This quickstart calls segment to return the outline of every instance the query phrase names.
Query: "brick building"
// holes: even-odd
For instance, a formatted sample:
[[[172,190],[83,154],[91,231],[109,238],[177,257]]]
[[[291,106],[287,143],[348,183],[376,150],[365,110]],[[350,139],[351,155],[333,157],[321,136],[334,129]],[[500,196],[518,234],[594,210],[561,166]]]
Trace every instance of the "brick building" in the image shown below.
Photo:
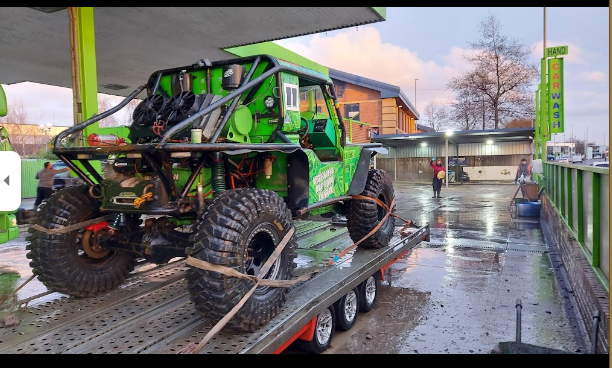
[[[345,124],[348,138],[351,142],[358,143],[370,142],[372,137],[379,135],[392,134],[412,134],[427,131],[426,127],[421,126],[416,123],[420,115],[399,87],[330,68],[329,75],[334,82],[341,111],[345,120]]]

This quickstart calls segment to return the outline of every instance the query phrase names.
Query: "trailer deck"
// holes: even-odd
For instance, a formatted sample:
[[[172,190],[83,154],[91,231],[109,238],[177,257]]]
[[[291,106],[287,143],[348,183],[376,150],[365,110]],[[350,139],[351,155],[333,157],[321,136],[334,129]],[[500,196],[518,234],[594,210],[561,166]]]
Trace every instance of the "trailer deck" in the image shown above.
[[[77,299],[57,293],[44,293],[13,312],[22,320],[17,326],[0,329],[0,354],[176,354],[190,344],[197,344],[215,326],[213,322],[197,314],[188,296],[184,276],[188,267],[183,257],[162,265],[140,264],[124,284],[118,289],[95,298]],[[198,352],[205,354],[230,353],[274,353],[286,346],[307,323],[328,306],[373,274],[381,270],[424,240],[429,238],[429,225],[422,226],[406,237],[400,236],[398,226],[389,245],[380,249],[366,249],[356,248],[343,255],[353,244],[344,225],[325,221],[296,221],[298,251],[296,276],[318,271],[311,279],[293,286],[280,314],[264,327],[253,333],[238,333],[221,330]]]

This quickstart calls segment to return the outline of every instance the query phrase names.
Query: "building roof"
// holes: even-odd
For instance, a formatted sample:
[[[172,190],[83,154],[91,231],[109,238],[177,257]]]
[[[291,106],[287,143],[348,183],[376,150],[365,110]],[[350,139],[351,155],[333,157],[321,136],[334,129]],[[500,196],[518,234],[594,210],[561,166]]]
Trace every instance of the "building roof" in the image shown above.
[[[405,106],[409,112],[409,115],[413,116],[415,120],[419,120],[419,115],[415,108],[398,86],[393,85],[368,78],[345,72],[335,69],[329,68],[329,74],[330,78],[335,79],[357,85],[367,88],[380,91],[381,93],[381,98],[395,98],[400,100],[402,107]]]
[[[416,126],[417,130],[421,130],[429,133],[430,132],[436,132],[434,128],[431,127],[426,125],[420,124],[417,123]]]
[[[185,65],[205,58],[211,61],[235,58],[237,54],[229,50],[237,47],[384,21],[386,16],[386,7],[217,7],[105,7],[79,8],[86,13],[92,8],[95,28],[96,70],[98,92],[122,96],[126,96],[146,81],[153,71]],[[26,81],[63,87],[72,88],[70,29],[69,13],[66,7],[0,7],[0,51],[0,69],[2,73],[0,83],[11,84]]]
[[[449,138],[449,143],[455,144],[474,143],[485,143],[489,139],[495,142],[511,142],[532,141],[535,133],[535,128],[511,128],[509,129],[475,130],[463,131],[454,131]],[[372,137],[372,142],[378,142],[388,146],[414,146],[424,142],[431,144],[445,144],[446,140],[445,132],[425,132],[427,133],[405,134],[379,135]]]

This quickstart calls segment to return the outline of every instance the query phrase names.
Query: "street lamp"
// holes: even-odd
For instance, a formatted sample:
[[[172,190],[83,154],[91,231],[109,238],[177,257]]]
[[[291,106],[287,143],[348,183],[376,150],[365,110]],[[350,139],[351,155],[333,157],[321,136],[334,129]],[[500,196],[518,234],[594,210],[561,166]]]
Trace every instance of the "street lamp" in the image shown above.
[[[48,145],[49,141],[48,134],[53,126],[49,123],[45,124],[40,123],[42,124],[39,124],[39,128],[44,132],[45,136],[45,142],[46,152],[48,152]]]

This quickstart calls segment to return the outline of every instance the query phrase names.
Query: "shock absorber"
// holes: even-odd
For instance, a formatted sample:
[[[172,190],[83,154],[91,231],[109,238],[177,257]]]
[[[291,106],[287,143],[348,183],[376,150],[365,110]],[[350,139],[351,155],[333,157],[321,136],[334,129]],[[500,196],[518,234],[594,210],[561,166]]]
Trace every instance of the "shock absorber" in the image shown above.
[[[117,214],[113,214],[113,216],[109,221],[109,228],[113,229],[114,230],[119,230],[121,226],[125,225],[125,218],[123,213],[115,213]]]
[[[215,152],[213,158],[214,156],[214,162],[212,166],[212,184],[213,192],[215,196],[222,193],[226,191],[225,172],[224,163],[222,159],[222,154],[219,152]]]

